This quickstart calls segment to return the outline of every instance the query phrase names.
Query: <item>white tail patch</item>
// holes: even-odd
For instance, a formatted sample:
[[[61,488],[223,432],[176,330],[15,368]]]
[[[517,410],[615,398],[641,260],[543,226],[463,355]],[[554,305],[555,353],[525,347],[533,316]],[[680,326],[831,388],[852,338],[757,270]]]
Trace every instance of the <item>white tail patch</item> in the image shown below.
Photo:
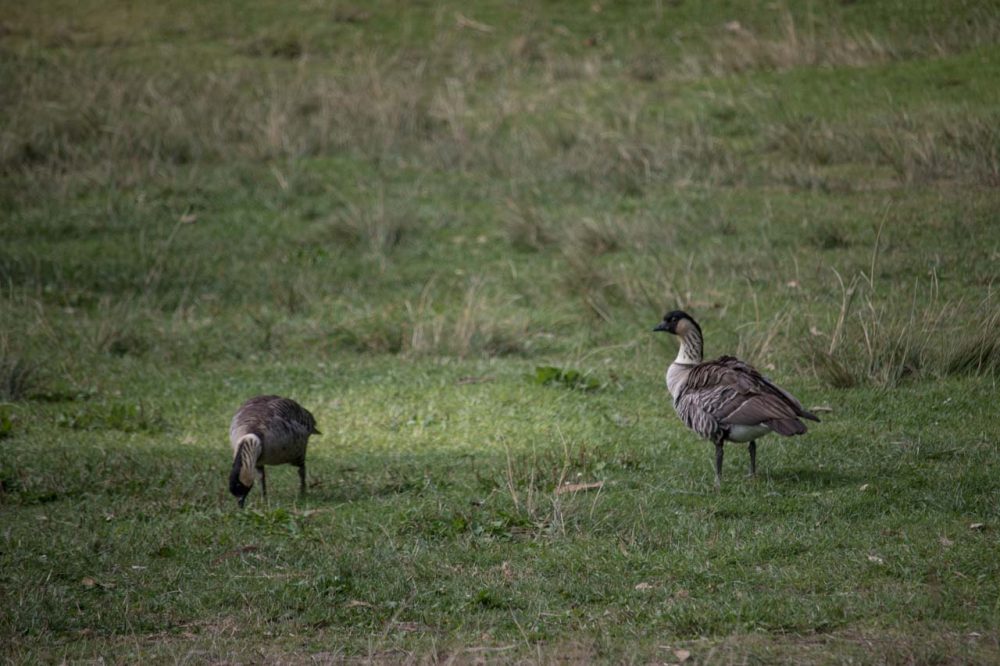
[[[773,431],[765,425],[731,425],[727,439],[732,442],[739,443],[743,443],[755,440]]]

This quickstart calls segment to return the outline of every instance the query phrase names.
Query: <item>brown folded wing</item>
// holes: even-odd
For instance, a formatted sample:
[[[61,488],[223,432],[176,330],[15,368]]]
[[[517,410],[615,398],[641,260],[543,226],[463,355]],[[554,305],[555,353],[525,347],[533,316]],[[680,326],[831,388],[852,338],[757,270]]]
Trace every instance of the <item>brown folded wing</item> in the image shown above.
[[[293,400],[272,395],[252,397],[240,409],[234,418],[231,430],[237,439],[239,434],[252,432],[264,438],[298,438],[317,433],[315,419],[311,413]]]
[[[818,420],[815,416],[803,409],[801,404],[791,395],[775,385],[746,363],[732,357],[724,356],[714,361],[703,363],[691,369],[686,382],[677,400],[677,408],[685,422],[698,433],[710,438],[721,429],[731,425],[765,425],[781,435],[801,434],[807,430],[799,418]]]

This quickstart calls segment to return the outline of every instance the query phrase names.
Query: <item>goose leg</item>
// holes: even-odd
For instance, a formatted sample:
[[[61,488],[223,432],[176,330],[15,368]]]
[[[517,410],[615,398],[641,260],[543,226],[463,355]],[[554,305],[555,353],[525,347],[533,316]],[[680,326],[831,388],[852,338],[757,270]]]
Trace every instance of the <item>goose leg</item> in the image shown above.
[[[266,481],[266,476],[265,469],[262,467],[258,468],[261,484],[261,488],[262,494],[265,499],[267,498]]]
[[[756,474],[756,441],[750,441],[749,445],[750,465],[750,476],[755,478]]]
[[[724,452],[722,440],[715,442],[716,451],[715,452],[715,470],[716,474],[715,479],[715,485],[717,490],[721,489],[721,483],[723,460]]]
[[[305,465],[304,460],[298,464],[298,472],[300,480],[300,496],[305,496],[306,492],[306,476]]]

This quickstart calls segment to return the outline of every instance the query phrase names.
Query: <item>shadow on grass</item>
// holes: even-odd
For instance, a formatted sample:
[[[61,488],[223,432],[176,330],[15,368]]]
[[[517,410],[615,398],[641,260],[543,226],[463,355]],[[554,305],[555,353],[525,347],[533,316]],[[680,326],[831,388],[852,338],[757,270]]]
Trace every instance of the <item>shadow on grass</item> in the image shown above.
[[[824,488],[833,488],[861,484],[864,480],[857,475],[844,473],[834,470],[801,467],[803,468],[781,468],[766,472],[762,477],[765,482],[778,488],[785,488],[798,490]]]
[[[442,479],[427,476],[421,471],[410,471],[385,466],[383,473],[376,473],[354,469],[337,470],[312,477],[309,484],[309,498],[314,501],[337,503],[362,501],[405,494],[419,495],[429,490],[442,489],[449,484]]]

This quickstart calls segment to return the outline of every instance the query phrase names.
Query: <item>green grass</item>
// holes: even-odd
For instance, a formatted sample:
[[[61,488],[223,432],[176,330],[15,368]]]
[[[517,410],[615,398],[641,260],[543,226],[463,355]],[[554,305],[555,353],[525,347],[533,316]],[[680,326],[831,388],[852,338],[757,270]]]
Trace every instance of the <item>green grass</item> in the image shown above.
[[[997,413],[1000,137],[1000,6],[992,2],[732,2],[327,4],[46,2],[0,4],[0,158],[0,642],[5,661],[329,661],[678,662],[897,663],[993,663],[1000,657],[1000,493]],[[756,481],[746,479],[746,451],[730,447],[722,492],[713,492],[712,448],[681,426],[662,382],[676,342],[649,332],[665,311],[677,306],[700,318],[710,355],[738,353],[788,388],[824,418],[804,438],[762,441]],[[241,513],[227,490],[228,420],[245,397],[263,392],[293,396],[315,413],[322,433],[309,449],[309,496],[299,500],[293,468],[271,471],[269,504],[254,490]]]

